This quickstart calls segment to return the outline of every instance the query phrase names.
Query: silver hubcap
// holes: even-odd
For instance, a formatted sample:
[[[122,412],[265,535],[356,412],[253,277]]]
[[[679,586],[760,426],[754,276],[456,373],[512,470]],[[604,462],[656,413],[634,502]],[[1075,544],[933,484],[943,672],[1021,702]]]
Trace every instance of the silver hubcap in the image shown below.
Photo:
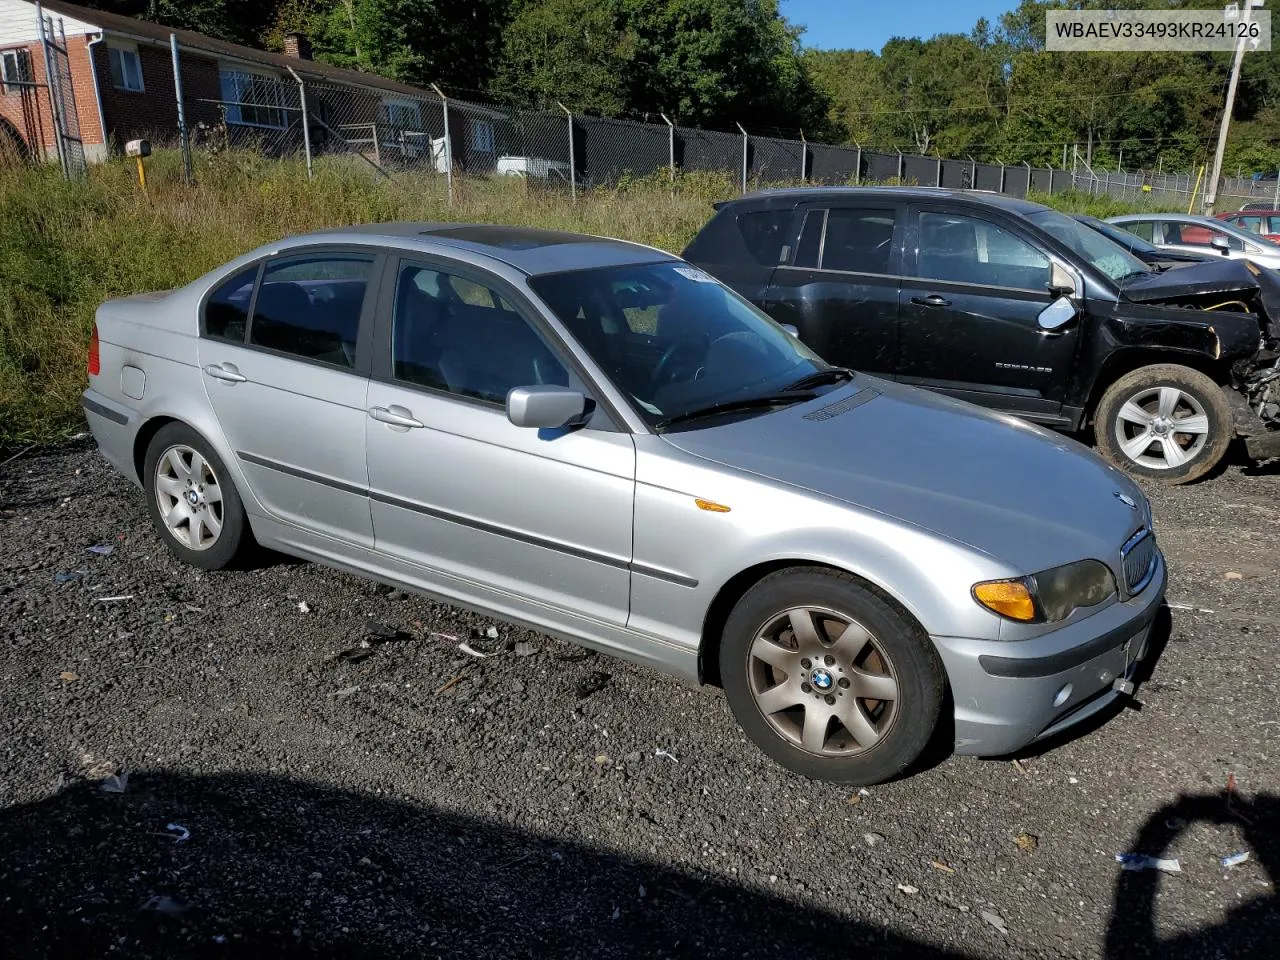
[[[798,608],[784,612],[762,625],[750,646],[748,667],[750,688],[757,707],[776,732],[795,745],[811,753],[827,756],[845,756],[869,749],[885,736],[897,717],[900,692],[893,667],[884,648],[868,630],[848,616],[824,608]]]
[[[1152,469],[1173,469],[1188,463],[1200,453],[1208,441],[1209,423],[1205,410],[1195,397],[1173,386],[1159,386],[1140,391],[1125,402],[1118,413],[1114,429],[1120,449],[1133,462]]]
[[[223,500],[218,478],[198,451],[186,445],[175,445],[165,450],[156,466],[155,493],[160,515],[169,533],[186,548],[199,551],[210,548],[218,541],[223,525]]]

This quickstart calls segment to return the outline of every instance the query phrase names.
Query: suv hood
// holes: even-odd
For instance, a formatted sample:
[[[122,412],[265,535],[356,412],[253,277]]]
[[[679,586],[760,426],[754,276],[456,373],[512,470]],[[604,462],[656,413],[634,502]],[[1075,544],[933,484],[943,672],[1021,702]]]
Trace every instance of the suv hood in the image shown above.
[[[1121,294],[1124,299],[1137,303],[1178,303],[1194,297],[1190,305],[1198,305],[1206,295],[1236,294],[1238,299],[1248,300],[1257,297],[1272,336],[1280,336],[1280,273],[1245,260],[1222,260],[1184,266],[1161,273],[1154,273],[1132,279],[1124,284]]]
[[[664,439],[687,453],[788,484],[902,520],[977,549],[1026,574],[1087,557],[1114,564],[1123,542],[1147,520],[1145,497],[1129,478],[1075,441],[1014,418],[925,391],[859,374],[849,385],[808,403],[718,426],[664,433]]]

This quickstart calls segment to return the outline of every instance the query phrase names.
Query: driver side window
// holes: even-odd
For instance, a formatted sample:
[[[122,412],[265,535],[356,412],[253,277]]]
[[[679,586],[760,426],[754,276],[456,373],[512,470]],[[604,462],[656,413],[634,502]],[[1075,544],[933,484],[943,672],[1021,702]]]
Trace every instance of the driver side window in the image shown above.
[[[505,403],[508,392],[515,387],[542,385],[569,386],[568,371],[536,330],[497,292],[484,285],[425,264],[404,263],[398,271],[392,317],[392,372],[395,379],[461,396],[498,404]]]

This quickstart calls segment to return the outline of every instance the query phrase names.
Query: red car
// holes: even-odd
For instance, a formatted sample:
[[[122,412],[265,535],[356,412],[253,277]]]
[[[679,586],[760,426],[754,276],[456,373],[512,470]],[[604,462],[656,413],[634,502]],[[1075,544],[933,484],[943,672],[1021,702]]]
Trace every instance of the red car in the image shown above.
[[[1258,235],[1265,239],[1274,243],[1280,243],[1280,210],[1270,209],[1252,209],[1218,214],[1217,218],[1231,223],[1239,228]]]

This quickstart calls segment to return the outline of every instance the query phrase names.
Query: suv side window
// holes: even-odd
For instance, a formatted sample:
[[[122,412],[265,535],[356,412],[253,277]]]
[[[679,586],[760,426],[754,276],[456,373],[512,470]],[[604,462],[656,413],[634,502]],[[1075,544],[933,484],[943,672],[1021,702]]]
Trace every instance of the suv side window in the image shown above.
[[[1050,283],[1051,264],[1048,257],[1019,237],[992,222],[968,215],[925,210],[920,213],[916,276],[928,279],[1022,289],[1044,292]]]
[[[511,388],[544,384],[568,386],[570,382],[566,369],[538,333],[495,291],[473,281],[444,272],[432,265],[403,263],[398,271],[392,320],[392,373],[396,379],[462,396],[503,405]]]
[[[738,227],[746,248],[758,263],[765,266],[776,266],[783,258],[784,247],[788,240],[787,231],[793,212],[790,208],[777,210],[753,211],[740,214],[737,218]]]
[[[832,208],[828,212],[825,236],[822,246],[821,265],[824,269],[867,273],[890,274],[890,262],[896,213],[890,209],[866,209]]]
[[[370,256],[343,253],[306,256],[281,260],[267,265],[257,291],[249,331],[250,344],[345,368],[354,368],[359,326],[373,260]]]
[[[249,311],[254,286],[259,267],[257,263],[224,280],[209,296],[204,305],[204,334],[209,337],[227,340],[237,343],[243,343],[247,332]]]

